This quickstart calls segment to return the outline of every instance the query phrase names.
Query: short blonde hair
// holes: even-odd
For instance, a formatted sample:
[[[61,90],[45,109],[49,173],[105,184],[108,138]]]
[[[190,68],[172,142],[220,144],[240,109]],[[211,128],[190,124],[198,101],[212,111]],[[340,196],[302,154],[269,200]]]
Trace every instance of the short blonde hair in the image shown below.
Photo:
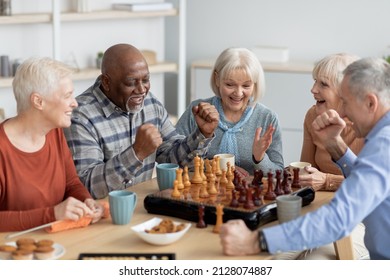
[[[339,90],[340,85],[344,75],[343,72],[346,67],[353,62],[359,59],[359,57],[355,55],[344,53],[339,53],[335,54],[332,54],[325,57],[318,61],[313,69],[312,74],[314,80],[322,80],[324,77],[329,81],[330,85],[336,88]]]
[[[220,96],[219,90],[216,84],[215,77],[217,73],[220,79],[224,79],[228,78],[233,71],[238,70],[243,70],[251,79],[254,84],[254,89],[252,102],[257,102],[264,96],[265,90],[265,82],[264,71],[257,56],[253,52],[248,49],[244,48],[228,48],[223,51],[219,56],[216,61],[213,69],[211,75],[210,81],[211,87],[216,96]]]
[[[59,61],[45,57],[43,58],[30,58],[24,61],[17,69],[12,83],[14,95],[17,103],[17,112],[20,113],[30,108],[30,95],[35,92],[45,96],[47,96],[54,92],[59,87],[59,83],[61,79],[68,77],[75,71],[67,65]]]

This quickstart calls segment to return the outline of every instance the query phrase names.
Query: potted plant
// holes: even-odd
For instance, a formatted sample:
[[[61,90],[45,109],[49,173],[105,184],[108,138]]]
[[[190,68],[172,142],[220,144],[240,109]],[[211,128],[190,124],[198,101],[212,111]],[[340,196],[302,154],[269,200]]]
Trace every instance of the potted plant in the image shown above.
[[[102,60],[104,53],[100,51],[100,52],[97,53],[96,62],[96,67],[99,69],[101,69]]]

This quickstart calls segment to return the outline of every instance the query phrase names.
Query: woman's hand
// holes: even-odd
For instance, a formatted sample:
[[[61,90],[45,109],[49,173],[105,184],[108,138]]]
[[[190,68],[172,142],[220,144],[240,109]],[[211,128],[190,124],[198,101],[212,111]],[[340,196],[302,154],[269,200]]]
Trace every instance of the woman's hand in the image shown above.
[[[92,219],[92,223],[96,223],[97,222],[101,219],[104,213],[104,206],[100,203],[90,198],[89,198],[85,200],[85,204],[90,208],[93,214],[91,215]]]
[[[305,171],[310,174],[300,174],[299,177],[300,185],[303,186],[312,186],[312,188],[316,191],[317,191],[323,188],[326,182],[326,174],[313,167],[305,167]]]
[[[253,152],[254,159],[258,162],[260,162],[263,158],[267,150],[271,144],[272,142],[272,136],[275,129],[274,127],[270,125],[264,135],[262,136],[261,137],[262,127],[257,128],[256,130],[255,137],[253,141],[252,154]]]
[[[54,213],[56,220],[71,220],[76,221],[85,216],[88,215],[92,217],[94,213],[93,212],[86,204],[72,197],[70,197],[65,200],[54,207]]]

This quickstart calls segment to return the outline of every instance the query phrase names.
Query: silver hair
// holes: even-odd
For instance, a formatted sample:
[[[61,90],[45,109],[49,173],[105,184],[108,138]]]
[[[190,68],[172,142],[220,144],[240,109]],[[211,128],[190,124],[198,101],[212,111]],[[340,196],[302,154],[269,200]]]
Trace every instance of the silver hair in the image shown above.
[[[25,111],[30,108],[30,97],[32,93],[38,93],[43,96],[47,96],[54,92],[59,86],[60,80],[71,75],[75,71],[67,65],[59,61],[47,57],[41,58],[34,57],[26,60],[17,68],[12,84],[14,94],[17,104],[17,112],[20,113]]]
[[[254,84],[254,89],[252,102],[257,102],[264,96],[265,90],[265,82],[264,71],[257,56],[253,52],[248,49],[244,48],[228,48],[223,51],[218,57],[216,61],[211,75],[210,80],[211,87],[216,96],[220,96],[219,90],[216,84],[215,77],[217,73],[220,79],[224,79],[228,78],[231,73],[236,70],[243,70],[251,79]]]
[[[381,103],[385,104],[390,107],[390,64],[381,58],[363,58],[349,65],[343,72],[345,76],[348,80],[348,85],[350,90],[358,99],[362,100],[366,94],[371,93],[376,94]]]

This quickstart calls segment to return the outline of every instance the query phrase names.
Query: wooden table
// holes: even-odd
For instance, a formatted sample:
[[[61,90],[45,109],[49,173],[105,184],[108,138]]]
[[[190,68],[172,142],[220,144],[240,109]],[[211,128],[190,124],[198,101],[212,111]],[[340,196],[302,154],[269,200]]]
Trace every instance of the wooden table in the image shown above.
[[[22,236],[37,239],[51,239],[55,242],[62,245],[66,251],[61,259],[71,260],[78,259],[80,253],[149,253],[159,254],[170,253],[175,253],[178,260],[187,260],[214,259],[219,260],[228,259],[232,260],[237,259],[271,259],[272,255],[265,253],[259,255],[235,257],[223,255],[219,235],[212,232],[213,225],[209,225],[206,229],[198,229],[193,222],[190,229],[184,237],[175,243],[163,246],[158,246],[149,244],[140,239],[131,229],[132,226],[141,223],[154,217],[165,217],[161,216],[148,214],[143,205],[143,201],[146,195],[153,193],[158,191],[157,183],[155,179],[128,188],[138,194],[138,202],[130,224],[126,225],[113,225],[110,218],[101,220],[97,223],[84,228],[76,229],[55,233],[48,233],[43,230],[35,231]],[[314,200],[310,205],[303,207],[303,213],[311,211],[328,202],[334,194],[330,192],[317,192]],[[0,234],[0,243],[11,242],[20,237],[17,237],[13,239],[5,240],[5,236],[10,233],[4,232]],[[185,221],[173,217],[174,220]],[[267,226],[278,222],[274,222],[266,225]]]

